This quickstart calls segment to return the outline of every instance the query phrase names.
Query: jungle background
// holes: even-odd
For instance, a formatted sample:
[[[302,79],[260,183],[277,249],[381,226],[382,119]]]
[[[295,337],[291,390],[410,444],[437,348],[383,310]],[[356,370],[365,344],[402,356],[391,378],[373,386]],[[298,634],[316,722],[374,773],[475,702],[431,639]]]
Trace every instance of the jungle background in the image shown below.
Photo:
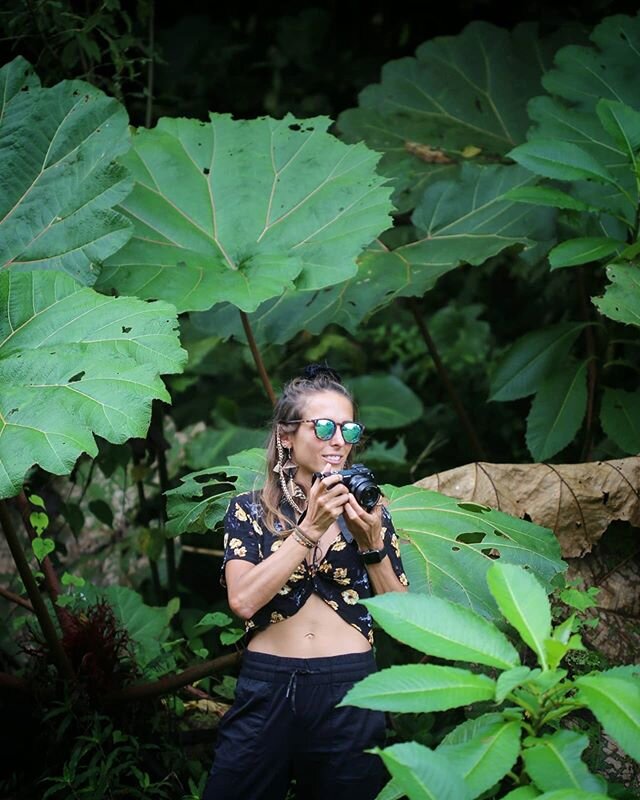
[[[488,619],[499,619],[482,562],[514,558],[493,533],[512,534],[522,551],[511,563],[529,563],[551,597],[553,619],[581,636],[586,648],[563,651],[570,679],[638,662],[640,599],[638,569],[640,398],[638,391],[640,299],[637,271],[640,96],[635,75],[640,23],[632,3],[598,2],[573,5],[472,3],[408,10],[388,3],[262,4],[217,8],[195,3],[174,5],[8,0],[0,12],[5,95],[0,119],[4,239],[0,358],[2,525],[9,544],[0,549],[0,704],[3,730],[1,797],[199,797],[208,770],[217,722],[232,700],[242,633],[218,583],[222,541],[220,522],[227,500],[259,476],[273,392],[308,362],[329,362],[355,391],[368,434],[360,457],[386,486],[414,592],[466,604]],[[246,298],[236,286],[219,293],[215,276],[200,289],[173,277],[146,288],[126,267],[140,257],[136,202],[122,170],[145,183],[134,153],[168,152],[177,128],[156,129],[160,118],[189,118],[207,125],[210,113],[242,119],[284,119],[292,137],[323,126],[296,122],[324,117],[331,136],[350,148],[363,141],[377,156],[359,179],[379,192],[380,208],[364,221],[370,238],[346,245],[339,264],[323,284],[289,263],[256,268],[256,297]],[[109,424],[45,391],[27,426],[46,434],[52,417],[67,432],[77,424],[95,434],[51,460],[40,441],[5,425],[26,388],[46,385],[56,353],[29,362],[28,378],[12,359],[36,351],[28,342],[11,349],[7,325],[31,294],[76,296],[101,319],[104,298],[165,304],[143,334],[157,339],[139,394],[127,395],[116,381],[105,390],[119,409]],[[98,105],[107,97],[117,130],[88,173],[72,164],[73,179],[55,191],[70,198],[98,171],[110,219],[94,214],[60,235],[82,239],[81,259],[47,241],[34,255],[5,220],[32,141],[55,115],[80,84],[86,80]],[[576,768],[581,789],[612,797],[640,797],[636,751],[583,709],[571,721],[589,739],[584,762],[609,781],[608,789]],[[438,748],[457,726],[483,712],[466,702],[445,710],[388,705],[391,742]],[[118,351],[90,349],[86,331],[68,343],[56,381],[76,385],[93,374],[110,381],[140,342],[122,325]],[[510,775],[496,773],[469,797],[540,796],[555,789],[524,755]],[[383,667],[417,664],[424,653],[376,616],[378,663]],[[457,500],[443,506],[436,525],[431,490],[468,504],[464,528],[456,528]],[[441,527],[456,552],[462,544],[471,560],[458,567],[450,549],[439,554],[433,532]],[[42,99],[41,105],[42,112],[15,111],[20,91]],[[385,797],[415,796],[385,760],[396,781]],[[199,183],[190,175],[177,190],[186,208]],[[480,522],[479,507],[512,514]],[[593,58],[607,76],[590,86]],[[43,223],[24,213],[20,225],[39,231]],[[192,267],[190,246],[181,241],[183,264]],[[636,731],[638,692],[628,700]],[[127,115],[140,146],[127,141]],[[525,635],[522,653],[536,649]],[[408,504],[417,483],[424,493]]]

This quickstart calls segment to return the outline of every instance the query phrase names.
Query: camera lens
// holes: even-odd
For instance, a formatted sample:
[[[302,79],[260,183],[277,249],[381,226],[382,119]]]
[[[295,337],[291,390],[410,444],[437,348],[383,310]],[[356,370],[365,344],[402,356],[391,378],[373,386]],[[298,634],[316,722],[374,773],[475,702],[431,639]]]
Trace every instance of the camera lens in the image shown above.
[[[352,486],[351,490],[356,500],[365,510],[370,511],[376,505],[381,494],[379,487],[367,479],[352,479]]]

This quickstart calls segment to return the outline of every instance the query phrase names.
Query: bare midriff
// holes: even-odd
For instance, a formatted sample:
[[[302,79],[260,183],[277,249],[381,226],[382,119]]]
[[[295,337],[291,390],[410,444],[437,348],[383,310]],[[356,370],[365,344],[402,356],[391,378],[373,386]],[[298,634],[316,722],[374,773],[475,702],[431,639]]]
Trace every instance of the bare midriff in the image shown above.
[[[317,594],[313,592],[304,604],[294,615],[279,622],[270,625],[254,634],[247,647],[248,650],[290,658],[311,658],[326,657],[358,652],[365,652],[371,649],[369,642],[359,630],[348,623]],[[324,550],[334,540],[339,530],[337,526],[327,530]]]

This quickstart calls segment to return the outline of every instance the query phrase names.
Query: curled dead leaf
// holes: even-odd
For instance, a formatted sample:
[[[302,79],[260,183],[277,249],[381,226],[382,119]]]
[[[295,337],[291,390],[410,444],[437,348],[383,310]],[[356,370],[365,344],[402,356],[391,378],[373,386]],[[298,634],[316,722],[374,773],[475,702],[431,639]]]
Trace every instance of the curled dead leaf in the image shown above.
[[[428,145],[410,141],[405,141],[404,146],[405,150],[427,163],[446,164],[451,164],[455,163],[455,159],[453,159],[443,151],[432,147]]]
[[[415,485],[453,497],[486,505],[517,517],[528,519],[554,531],[560,542],[563,557],[579,557],[590,552],[612,521],[620,519],[640,528],[640,456],[615,460],[561,465],[540,463],[528,464],[498,464],[483,462],[475,462],[444,472],[434,474],[417,481]]]

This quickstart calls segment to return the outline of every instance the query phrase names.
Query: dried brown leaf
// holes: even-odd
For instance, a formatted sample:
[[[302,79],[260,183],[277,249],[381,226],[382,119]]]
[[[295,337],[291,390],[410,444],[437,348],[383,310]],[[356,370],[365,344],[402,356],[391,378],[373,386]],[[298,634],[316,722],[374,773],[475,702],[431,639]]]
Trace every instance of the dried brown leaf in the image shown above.
[[[417,481],[415,485],[463,500],[476,502],[521,518],[525,518],[554,531],[560,542],[563,557],[578,557],[590,552],[612,521],[617,520],[629,521],[632,525],[640,527],[640,457],[635,456],[618,460],[560,465],[539,463],[529,464],[501,464],[474,462],[445,472],[433,474]]]
[[[443,151],[432,147],[428,145],[410,141],[405,141],[404,146],[405,150],[427,163],[446,164],[452,164],[456,161]]]

